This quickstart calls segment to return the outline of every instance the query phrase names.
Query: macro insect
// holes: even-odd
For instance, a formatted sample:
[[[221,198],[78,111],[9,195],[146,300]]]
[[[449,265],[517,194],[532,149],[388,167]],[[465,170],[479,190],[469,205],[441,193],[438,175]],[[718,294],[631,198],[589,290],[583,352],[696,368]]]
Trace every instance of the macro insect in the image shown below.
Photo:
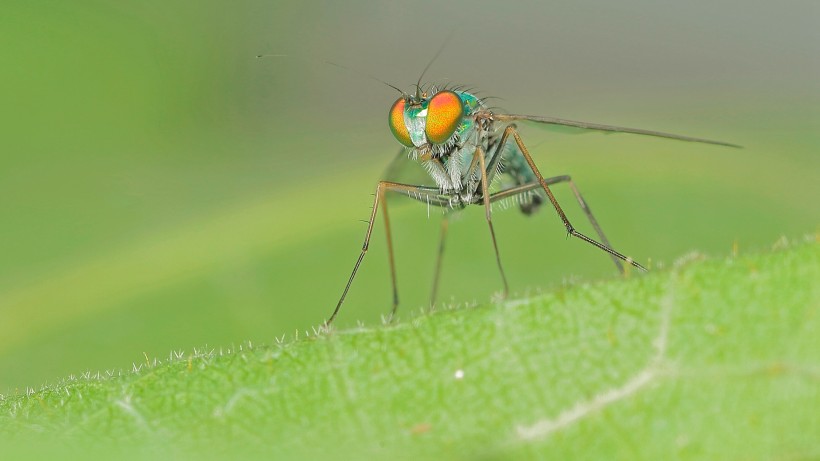
[[[527,121],[542,124],[567,126],[586,130],[627,133],[726,146],[740,147],[729,143],[648,130],[583,122],[547,117],[496,113],[471,91],[456,87],[422,87],[421,81],[426,69],[415,86],[415,92],[410,94],[382,81],[403,94],[389,108],[388,121],[390,130],[402,147],[397,160],[405,156],[421,164],[435,185],[421,185],[382,180],[378,182],[362,249],[335,309],[324,325],[331,324],[339,312],[368,249],[376,217],[381,207],[385,227],[393,296],[390,318],[394,317],[399,303],[396,274],[386,197],[390,193],[401,193],[430,206],[442,207],[448,210],[459,210],[471,205],[483,206],[503,287],[503,297],[507,296],[509,290],[499,251],[492,220],[492,203],[513,197],[521,197],[520,208],[524,214],[532,214],[547,200],[558,215],[569,235],[580,239],[608,254],[620,272],[624,272],[624,263],[644,272],[646,268],[613,248],[570,175],[544,177],[534,162],[517,129],[515,121]],[[569,220],[550,187],[565,182],[597,234],[597,240],[578,231]],[[442,222],[439,250],[435,267],[431,301],[435,301],[444,242],[447,230],[447,216],[446,212]],[[491,191],[491,186],[503,177],[501,188]]]

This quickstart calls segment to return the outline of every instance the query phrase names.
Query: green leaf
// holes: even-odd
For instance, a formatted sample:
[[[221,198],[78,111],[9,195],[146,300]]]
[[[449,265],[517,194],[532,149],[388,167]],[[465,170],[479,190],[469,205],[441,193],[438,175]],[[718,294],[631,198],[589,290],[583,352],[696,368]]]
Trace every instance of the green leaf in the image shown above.
[[[109,455],[112,448],[119,458],[235,458],[241,454],[295,458],[388,459],[802,459],[820,456],[818,409],[820,405],[820,248],[813,242],[766,254],[734,257],[718,261],[696,257],[669,270],[597,284],[581,284],[528,299],[422,314],[389,326],[297,335],[298,339],[267,346],[240,345],[229,350],[200,349],[191,354],[173,353],[165,360],[150,358],[130,371],[76,376],[52,386],[0,398],[0,451],[19,458]]]

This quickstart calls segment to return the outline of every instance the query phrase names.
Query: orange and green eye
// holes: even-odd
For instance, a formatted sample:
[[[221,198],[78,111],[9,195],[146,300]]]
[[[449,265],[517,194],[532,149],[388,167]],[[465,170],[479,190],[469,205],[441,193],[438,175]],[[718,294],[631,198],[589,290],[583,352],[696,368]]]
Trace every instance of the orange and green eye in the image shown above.
[[[426,135],[429,141],[435,144],[441,144],[446,142],[457,129],[462,119],[464,112],[462,101],[456,93],[451,91],[441,91],[431,98],[428,104],[428,109],[425,130]]]
[[[397,140],[402,144],[409,147],[413,147],[414,145],[411,140],[409,132],[404,121],[404,111],[406,103],[405,98],[399,98],[392,106],[389,112],[388,120],[390,129]]]

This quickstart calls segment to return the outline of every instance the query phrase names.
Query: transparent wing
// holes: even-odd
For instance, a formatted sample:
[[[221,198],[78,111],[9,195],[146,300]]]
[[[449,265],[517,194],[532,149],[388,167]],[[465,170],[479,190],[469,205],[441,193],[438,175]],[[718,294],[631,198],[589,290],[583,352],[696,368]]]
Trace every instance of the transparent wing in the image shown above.
[[[435,184],[419,162],[408,157],[409,149],[401,148],[394,158],[387,166],[382,174],[382,179],[384,180],[406,184],[425,186],[434,186]]]
[[[388,195],[391,206],[407,203],[420,202],[434,206],[448,206],[448,197],[441,195],[435,183],[419,162],[409,158],[407,149],[401,148],[382,174],[382,179],[397,183],[418,186],[417,189],[405,195],[397,193]]]
[[[726,142],[667,133],[644,129],[623,127],[549,117],[526,115],[504,114],[495,114],[494,119],[498,121],[524,121],[537,123],[556,131],[567,133],[580,133],[589,131],[626,133],[657,137],[682,141],[703,143],[738,148],[742,147],[738,145]]]

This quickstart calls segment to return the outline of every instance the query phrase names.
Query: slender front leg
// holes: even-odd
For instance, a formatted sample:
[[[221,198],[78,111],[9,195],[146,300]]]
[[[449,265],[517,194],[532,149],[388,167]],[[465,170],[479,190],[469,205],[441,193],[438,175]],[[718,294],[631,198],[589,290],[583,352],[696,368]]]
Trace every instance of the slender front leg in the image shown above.
[[[382,193],[380,198],[380,202],[382,206],[382,213],[384,220],[386,235],[386,239],[391,277],[393,296],[393,304],[388,321],[392,321],[397,309],[399,301],[397,286],[397,278],[394,259],[391,230],[387,205],[386,194]]]
[[[515,125],[511,124],[505,128],[498,148],[502,148],[510,135],[513,137],[518,148],[524,157],[528,165],[534,174],[563,223],[568,233],[606,252],[614,259],[626,262],[639,269],[646,272],[646,268],[628,257],[618,252],[611,248],[603,233],[577,189],[571,182],[572,188],[582,208],[585,212],[599,235],[605,243],[600,243],[575,230],[562,209],[549,187],[548,182],[539,171],[516,129]],[[616,262],[617,267],[622,270],[620,264]]]
[[[416,186],[385,181],[380,181],[377,185],[374,202],[365,237],[361,252],[355,264],[352,272],[341,296],[332,314],[325,323],[325,327],[329,326],[333,321],[337,315],[342,305],[368,249],[376,215],[380,204],[384,207],[384,216],[387,234],[387,239],[393,289],[393,306],[390,314],[392,318],[397,309],[398,303],[398,296],[391,237],[385,197],[386,192],[393,191],[404,192],[410,195],[421,196],[425,192]]]
[[[506,298],[509,292],[507,280],[503,268],[499,252],[492,222],[490,199],[488,190],[489,186],[486,168],[486,162],[484,153],[481,147],[477,147],[474,156],[478,156],[481,174],[481,186],[483,203],[485,208],[485,215],[490,231],[498,267],[503,283],[503,297]]]
[[[441,223],[441,231],[436,263],[434,270],[434,275],[430,299],[430,304],[431,306],[435,304],[440,275],[445,243],[449,222],[447,214],[444,214]]]

